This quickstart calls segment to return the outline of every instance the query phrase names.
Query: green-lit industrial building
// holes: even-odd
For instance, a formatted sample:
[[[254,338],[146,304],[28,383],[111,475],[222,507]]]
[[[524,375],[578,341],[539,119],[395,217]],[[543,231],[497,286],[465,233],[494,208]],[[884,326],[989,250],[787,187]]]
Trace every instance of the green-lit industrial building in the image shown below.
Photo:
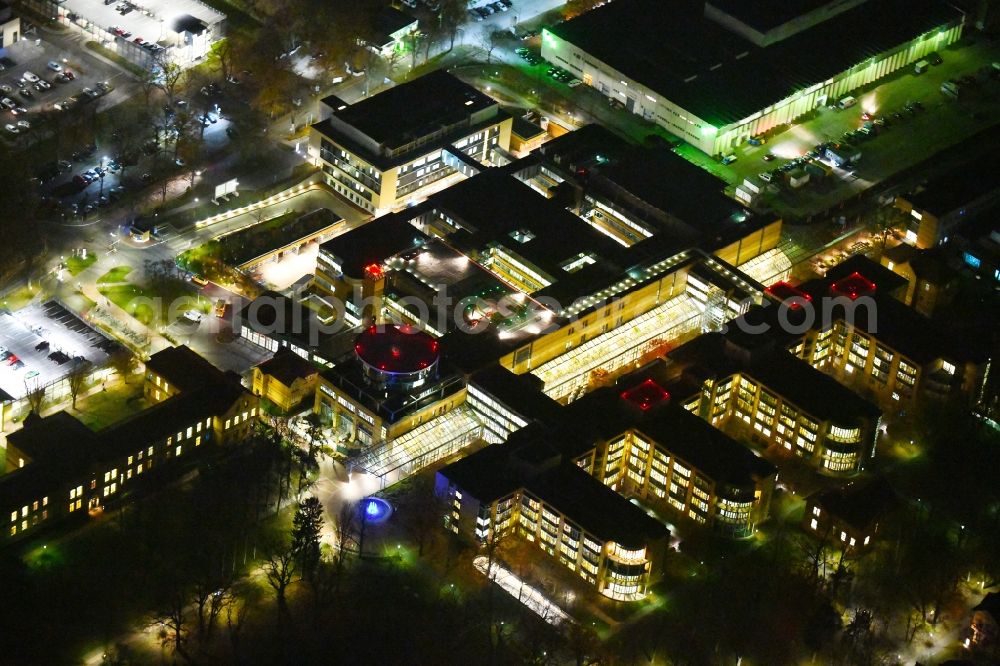
[[[710,155],[725,154],[744,141],[797,118],[818,107],[833,104],[858,89],[951,44],[961,37],[966,17],[960,10],[939,0],[803,0],[793,3],[776,3],[765,0],[678,0],[616,0],[543,32],[542,56],[567,70],[630,111],[655,122]]]

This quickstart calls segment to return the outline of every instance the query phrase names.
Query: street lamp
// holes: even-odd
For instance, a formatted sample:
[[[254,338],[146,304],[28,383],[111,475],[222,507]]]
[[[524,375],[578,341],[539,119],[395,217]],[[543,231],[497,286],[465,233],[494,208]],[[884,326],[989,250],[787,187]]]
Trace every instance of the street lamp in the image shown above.
[[[100,206],[100,199],[103,195],[103,190],[105,174],[105,165],[107,158],[106,156],[101,156],[101,162],[99,171],[100,189],[98,203]]]

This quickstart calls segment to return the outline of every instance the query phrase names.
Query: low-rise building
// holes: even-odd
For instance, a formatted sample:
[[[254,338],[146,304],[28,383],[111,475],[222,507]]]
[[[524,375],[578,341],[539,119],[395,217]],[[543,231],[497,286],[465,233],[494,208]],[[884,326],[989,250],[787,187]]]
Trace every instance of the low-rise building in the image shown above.
[[[19,41],[21,37],[21,27],[20,18],[14,12],[10,3],[2,2],[0,5],[0,49],[6,48]]]
[[[807,498],[802,527],[812,535],[852,555],[862,552],[872,546],[879,537],[879,530],[886,516],[896,505],[896,498],[892,490],[883,479],[875,479],[867,481],[852,483],[845,487],[818,491]]]
[[[261,397],[268,401],[281,413],[288,413],[308,402],[310,407],[315,393],[318,380],[319,370],[316,366],[301,357],[289,348],[281,348],[268,360],[254,367],[252,375],[252,388],[254,395]]]
[[[238,376],[221,372],[184,346],[153,354],[148,364],[145,392],[156,402],[149,409],[95,432],[64,411],[43,418],[31,413],[21,429],[8,435],[7,460],[12,471],[0,478],[0,516],[11,516],[3,536],[19,538],[33,534],[37,526],[50,524],[72,515],[98,512],[109,503],[120,499],[126,490],[187,468],[180,462],[199,459],[208,448],[239,444],[250,435],[252,422],[258,418],[257,399],[242,387]],[[166,376],[170,376],[170,386],[163,387]]]

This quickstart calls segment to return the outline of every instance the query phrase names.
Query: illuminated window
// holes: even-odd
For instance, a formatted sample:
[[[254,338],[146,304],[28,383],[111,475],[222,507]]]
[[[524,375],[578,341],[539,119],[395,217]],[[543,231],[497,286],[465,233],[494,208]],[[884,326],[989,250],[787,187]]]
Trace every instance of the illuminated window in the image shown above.
[[[840,537],[841,541],[846,541],[847,537],[846,533],[842,531],[840,534]]]
[[[178,445],[175,450],[175,456],[180,456],[182,451],[182,446],[180,445]]]
[[[870,535],[868,536],[866,536],[863,543],[865,545],[869,544],[870,540]]]
[[[227,419],[225,423],[224,428],[228,430],[231,426],[231,419]]]
[[[811,529],[816,530],[818,529],[818,522],[816,519],[812,519],[810,523],[810,525]]]
[[[951,375],[955,374],[956,366],[946,361],[942,361],[942,368],[944,372]]]

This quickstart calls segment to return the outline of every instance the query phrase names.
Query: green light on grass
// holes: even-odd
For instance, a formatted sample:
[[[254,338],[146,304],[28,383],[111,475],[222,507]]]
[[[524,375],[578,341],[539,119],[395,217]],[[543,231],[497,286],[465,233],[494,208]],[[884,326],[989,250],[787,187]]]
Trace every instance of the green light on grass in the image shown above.
[[[700,127],[700,132],[702,136],[713,136],[717,134],[718,128],[708,125]]]

